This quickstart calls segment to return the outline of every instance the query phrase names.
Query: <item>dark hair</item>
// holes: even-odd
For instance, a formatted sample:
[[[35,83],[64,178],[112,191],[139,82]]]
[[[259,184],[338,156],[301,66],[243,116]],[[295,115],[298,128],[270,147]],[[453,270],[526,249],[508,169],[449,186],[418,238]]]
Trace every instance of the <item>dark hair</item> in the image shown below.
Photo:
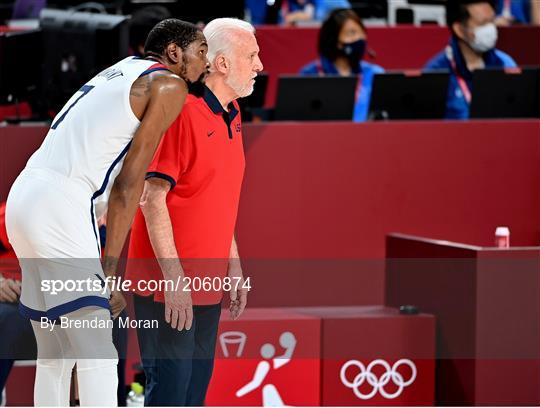
[[[201,30],[194,24],[177,19],[171,18],[162,21],[155,25],[150,32],[146,40],[144,50],[146,56],[154,55],[155,56],[163,56],[169,44],[174,43],[184,50],[201,35]]]
[[[470,18],[470,14],[467,6],[472,4],[481,3],[488,3],[495,11],[495,6],[493,0],[447,0],[446,5],[446,18],[447,26],[451,29],[454,22],[464,23]]]
[[[358,15],[352,9],[335,9],[322,24],[319,34],[318,50],[320,55],[333,61],[338,57],[339,53],[337,46],[339,34],[346,21],[350,19],[357,23],[365,32],[366,30],[364,24]]]
[[[166,7],[155,5],[147,6],[137,10],[134,12],[130,21],[130,35],[129,39],[130,47],[133,51],[138,52],[138,48],[144,45],[149,33],[156,24],[163,20],[171,17],[171,14]]]

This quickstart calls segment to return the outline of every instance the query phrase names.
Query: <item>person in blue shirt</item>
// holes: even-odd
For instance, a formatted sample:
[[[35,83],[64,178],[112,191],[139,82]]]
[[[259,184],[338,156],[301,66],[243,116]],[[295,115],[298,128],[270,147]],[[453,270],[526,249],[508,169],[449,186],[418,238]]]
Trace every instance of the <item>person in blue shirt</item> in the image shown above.
[[[496,0],[495,4],[496,14],[497,16],[495,22],[498,26],[508,26],[514,24],[534,24],[536,25],[540,24],[540,0]]]
[[[507,54],[495,48],[497,37],[497,29],[494,23],[495,15],[493,4],[485,0],[455,0],[447,2],[447,24],[451,32],[449,44],[426,64],[425,70],[448,70],[450,74],[450,79],[447,100],[446,119],[469,119],[469,109],[473,91],[472,86],[472,73],[475,69],[490,68],[511,68],[516,67],[515,61]]]
[[[361,20],[355,12],[349,9],[336,9],[330,13],[329,17],[323,23],[319,33],[319,41],[318,46],[319,58],[303,67],[300,72],[301,75],[339,75],[344,76],[359,75],[356,101],[353,116],[354,122],[361,122],[367,120],[373,79],[374,75],[385,71],[382,67],[363,60],[367,47],[367,32]]]
[[[326,20],[329,15],[333,10],[343,8],[351,8],[351,3],[347,0],[315,0],[315,20],[323,22],[322,21]]]

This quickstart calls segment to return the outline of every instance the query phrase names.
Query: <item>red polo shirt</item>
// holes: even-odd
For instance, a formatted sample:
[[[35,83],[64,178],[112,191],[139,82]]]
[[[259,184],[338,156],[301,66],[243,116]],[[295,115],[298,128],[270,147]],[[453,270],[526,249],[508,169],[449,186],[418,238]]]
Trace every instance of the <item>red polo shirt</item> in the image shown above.
[[[165,134],[150,166],[146,178],[157,177],[167,180],[172,186],[167,196],[167,206],[171,220],[176,248],[186,275],[190,278],[224,278],[227,273],[227,267],[234,231],[245,164],[239,108],[236,102],[231,103],[225,112],[216,96],[206,86],[197,94],[188,95],[181,113]],[[163,302],[163,292],[158,291],[140,290],[137,281],[160,280],[163,276],[155,257],[148,235],[144,217],[139,208],[134,221],[131,232],[126,278],[133,281],[132,291],[141,295],[154,294],[154,300]],[[203,288],[193,279],[191,290],[193,305],[217,304],[222,300],[221,284],[216,280],[211,289]]]

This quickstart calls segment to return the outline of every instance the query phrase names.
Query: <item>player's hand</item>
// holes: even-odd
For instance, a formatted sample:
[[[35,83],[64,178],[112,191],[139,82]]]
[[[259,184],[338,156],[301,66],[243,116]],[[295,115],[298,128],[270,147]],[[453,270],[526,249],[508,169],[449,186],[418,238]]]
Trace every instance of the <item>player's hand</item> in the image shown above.
[[[112,315],[115,320],[122,311],[123,311],[126,306],[126,301],[124,297],[120,291],[113,290],[109,299],[110,306]]]
[[[21,288],[20,281],[16,281],[11,279],[0,278],[0,302],[9,302],[13,303],[17,302],[20,296],[21,292]]]
[[[230,302],[229,309],[231,318],[236,321],[243,312],[247,304],[247,299],[248,289],[244,287],[244,280],[240,260],[235,258],[229,260],[228,271],[228,275],[231,279]]]
[[[183,290],[183,287],[176,290],[170,290],[172,291],[165,290],[164,294],[165,306],[165,321],[170,324],[172,328],[180,331],[184,329],[189,330],[191,329],[193,321],[193,309],[191,295],[189,291]]]

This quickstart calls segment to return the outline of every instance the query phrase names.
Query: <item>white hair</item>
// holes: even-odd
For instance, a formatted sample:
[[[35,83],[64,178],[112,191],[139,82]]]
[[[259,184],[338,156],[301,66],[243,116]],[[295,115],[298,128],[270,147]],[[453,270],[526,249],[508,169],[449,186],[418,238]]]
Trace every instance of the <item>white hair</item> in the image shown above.
[[[240,30],[254,34],[256,29],[249,22],[234,18],[218,18],[209,22],[204,28],[203,33],[206,38],[208,45],[208,50],[207,57],[211,65],[213,66],[216,56],[222,54],[228,55],[231,51],[232,47],[235,43],[235,36]]]

